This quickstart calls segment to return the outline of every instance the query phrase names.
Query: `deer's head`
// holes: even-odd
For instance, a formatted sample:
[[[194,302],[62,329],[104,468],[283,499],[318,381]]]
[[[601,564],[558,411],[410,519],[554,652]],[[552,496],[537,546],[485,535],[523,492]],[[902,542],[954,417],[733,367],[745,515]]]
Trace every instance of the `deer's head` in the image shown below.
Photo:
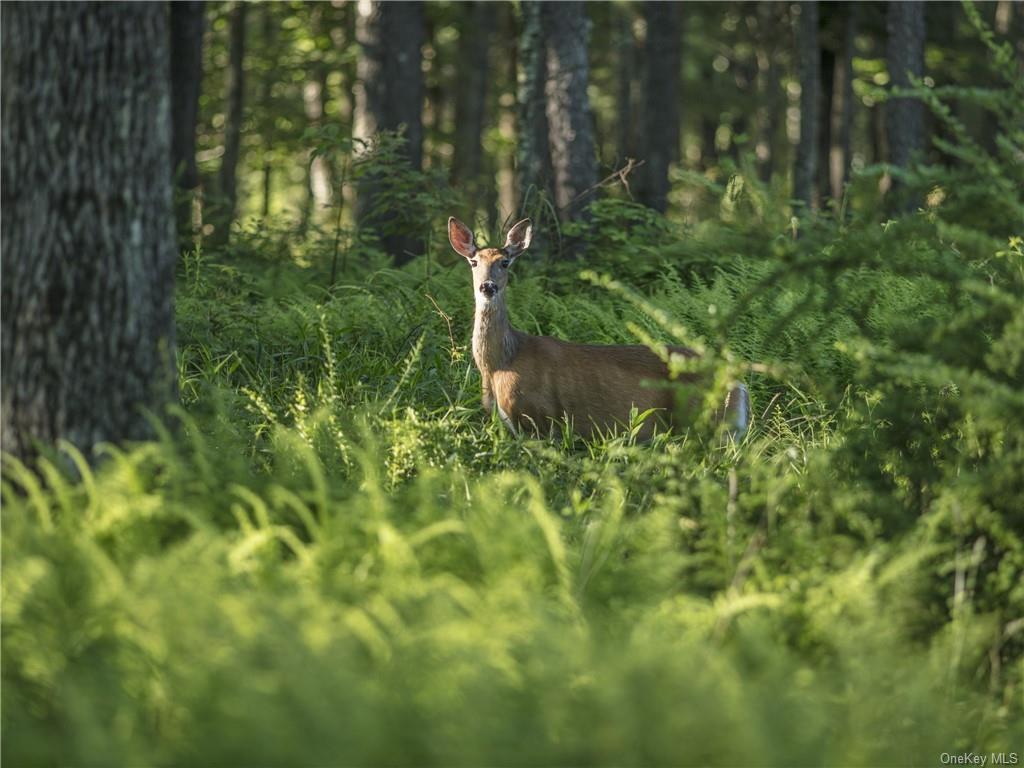
[[[477,248],[472,230],[460,221],[452,217],[448,223],[449,240],[454,250],[467,259],[472,270],[474,294],[478,303],[485,305],[496,299],[507,286],[509,268],[516,258],[529,247],[532,235],[532,225],[529,219],[520,220],[509,231],[503,248]]]

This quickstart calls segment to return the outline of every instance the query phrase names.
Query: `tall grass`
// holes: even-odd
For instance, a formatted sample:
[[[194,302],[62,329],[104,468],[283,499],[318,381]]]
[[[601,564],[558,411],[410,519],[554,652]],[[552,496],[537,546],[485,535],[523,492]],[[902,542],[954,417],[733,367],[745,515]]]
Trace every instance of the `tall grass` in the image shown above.
[[[1024,709],[1021,382],[1020,243],[976,255],[957,252],[926,213],[885,228],[863,221],[807,233],[798,242],[766,221],[722,222],[690,231],[645,229],[628,206],[609,201],[591,235],[603,246],[582,266],[520,262],[510,290],[513,322],[525,330],[593,342],[697,340],[716,365],[745,371],[756,403],[752,433],[739,445],[723,442],[704,424],[639,445],[626,433],[590,441],[515,439],[480,409],[478,378],[469,355],[472,304],[465,266],[439,254],[428,278],[418,261],[400,271],[353,266],[329,289],[324,260],[287,244],[248,247],[243,233],[233,253],[192,255],[183,263],[178,297],[182,407],[158,418],[161,440],[107,453],[95,473],[77,456],[81,481],[66,480],[59,460],[41,464],[42,479],[7,459],[4,484],[3,673],[4,759],[13,765],[167,765],[934,764],[941,752],[1019,750]]]
[[[479,381],[470,358],[471,297],[466,266],[443,246],[451,191],[361,159],[357,169],[387,181],[388,198],[408,203],[394,225],[425,242],[429,253],[400,270],[388,268],[373,231],[310,233],[268,222],[237,231],[230,250],[185,254],[177,282],[180,406],[151,416],[159,439],[85,458],[66,445],[31,468],[3,459],[2,756],[8,765],[937,765],[943,754],[1021,752],[1024,734],[1024,244],[1019,220],[992,213],[1023,210],[1018,166],[977,155],[936,92],[922,96],[951,128],[943,148],[962,162],[903,173],[905,190],[927,193],[928,208],[897,221],[883,221],[866,197],[840,216],[790,220],[783,200],[742,171],[721,187],[702,179],[700,224],[686,228],[614,197],[595,203],[590,224],[560,233],[586,254],[585,264],[528,254],[519,260],[510,289],[512,321],[523,330],[590,342],[688,343],[704,350],[703,364],[720,385],[740,374],[753,392],[754,426],[739,445],[722,439],[707,418],[640,444],[631,430],[590,440],[513,438],[480,407]],[[1008,85],[1004,97],[973,93],[1003,117],[1022,109],[1012,55],[966,7]],[[997,141],[1000,158],[1020,156],[1020,120],[1009,121]],[[871,169],[852,188],[872,184]]]

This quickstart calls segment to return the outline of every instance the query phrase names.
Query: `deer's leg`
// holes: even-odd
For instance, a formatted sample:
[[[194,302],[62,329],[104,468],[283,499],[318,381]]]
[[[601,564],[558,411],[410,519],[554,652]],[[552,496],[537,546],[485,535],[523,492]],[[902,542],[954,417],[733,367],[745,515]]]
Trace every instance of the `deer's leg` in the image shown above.
[[[483,375],[482,380],[482,405],[486,413],[490,413],[494,408],[496,404],[489,377]]]

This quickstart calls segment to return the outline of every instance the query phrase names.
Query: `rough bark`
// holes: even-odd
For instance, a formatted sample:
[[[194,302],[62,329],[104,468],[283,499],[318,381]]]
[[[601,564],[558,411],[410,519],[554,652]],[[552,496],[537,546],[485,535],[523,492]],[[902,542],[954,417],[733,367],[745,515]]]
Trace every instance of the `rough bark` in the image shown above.
[[[98,442],[145,438],[149,433],[142,409],[158,410],[175,395],[173,300],[175,237],[172,205],[169,34],[167,6],[160,4],[66,3],[52,4],[4,3],[1,7],[2,45],[2,229],[2,440],[4,450],[24,458],[33,456],[35,441],[46,445],[63,438],[88,454]]]
[[[358,66],[358,84],[356,90],[355,136],[364,140],[381,131],[394,131],[403,126],[406,141],[404,153],[412,169],[422,169],[422,145],[423,131],[422,112],[424,89],[422,70],[422,47],[424,42],[425,24],[423,4],[419,2],[384,2],[375,0],[357,5],[356,33],[362,52]],[[393,233],[383,239],[383,245],[399,265],[406,262],[421,248],[417,241],[403,234]],[[379,181],[369,179],[360,184],[357,213],[362,222],[386,228],[389,222],[382,220],[371,222],[367,218]]]
[[[910,76],[922,77],[924,69],[925,24],[924,20],[925,4],[918,2],[905,2],[892,0],[888,3],[886,18],[887,35],[886,56],[891,84],[894,88],[911,88]],[[886,103],[886,123],[890,164],[899,168],[907,168],[913,155],[923,148],[924,106],[920,101],[910,98],[890,98]],[[905,208],[914,208],[915,201],[907,199],[900,202]],[[899,189],[898,180],[894,180],[892,191]]]
[[[592,196],[583,194],[595,185],[597,180],[596,152],[588,94],[589,68],[587,46],[589,34],[589,24],[583,2],[544,2],[541,8],[545,39],[547,75],[545,92],[555,203],[563,220],[575,220],[584,216]]]
[[[236,0],[229,14],[229,63],[226,76],[226,98],[227,108],[224,127],[224,149],[219,176],[220,184],[220,199],[217,209],[215,229],[215,242],[224,243],[228,241],[237,206],[237,167],[240,155],[241,129],[244,113],[244,70],[243,66],[246,31],[246,19],[248,3]]]
[[[519,116],[517,134],[517,154],[518,204],[519,214],[524,215],[533,208],[539,194],[550,195],[552,171],[550,161],[549,131],[545,105],[545,84],[547,77],[544,28],[542,17],[542,3],[537,0],[523,0],[520,4],[522,16],[522,27],[519,39],[518,54],[519,63],[518,84]]]
[[[800,138],[797,147],[794,172],[794,198],[804,203],[805,209],[811,208],[815,202],[814,195],[818,159],[819,103],[821,87],[820,58],[818,40],[818,5],[815,1],[800,4],[797,26],[797,49],[801,89],[800,104]]]
[[[639,199],[642,203],[660,212],[666,211],[669,186],[668,170],[671,163],[678,159],[680,126],[679,85],[681,38],[681,4],[649,1],[644,4],[647,33],[644,55],[644,123],[643,158],[646,162],[640,169]]]
[[[179,242],[185,248],[193,243],[192,209],[192,190],[200,184],[195,154],[198,106],[202,77],[202,45],[203,41],[205,1],[169,2],[172,143],[171,166],[176,188],[175,213]]]
[[[482,140],[486,117],[488,75],[491,71],[489,64],[489,44],[494,23],[496,6],[492,3],[477,0],[462,8],[459,43],[459,77],[456,90],[455,109],[455,132],[454,155],[452,161],[452,180],[454,184],[467,189],[471,197],[477,197],[474,193],[479,183],[482,169]]]

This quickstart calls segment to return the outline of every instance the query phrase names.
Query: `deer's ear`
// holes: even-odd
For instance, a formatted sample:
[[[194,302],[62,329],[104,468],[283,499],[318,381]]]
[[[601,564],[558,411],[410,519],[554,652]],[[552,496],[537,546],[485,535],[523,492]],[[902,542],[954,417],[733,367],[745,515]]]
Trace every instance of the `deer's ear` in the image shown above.
[[[515,258],[523,252],[529,247],[532,237],[532,223],[530,219],[525,219],[515,223],[508,232],[504,249],[510,258]]]
[[[448,231],[450,243],[455,251],[467,259],[472,259],[477,251],[473,233],[465,224],[453,217],[450,217],[448,223]]]

